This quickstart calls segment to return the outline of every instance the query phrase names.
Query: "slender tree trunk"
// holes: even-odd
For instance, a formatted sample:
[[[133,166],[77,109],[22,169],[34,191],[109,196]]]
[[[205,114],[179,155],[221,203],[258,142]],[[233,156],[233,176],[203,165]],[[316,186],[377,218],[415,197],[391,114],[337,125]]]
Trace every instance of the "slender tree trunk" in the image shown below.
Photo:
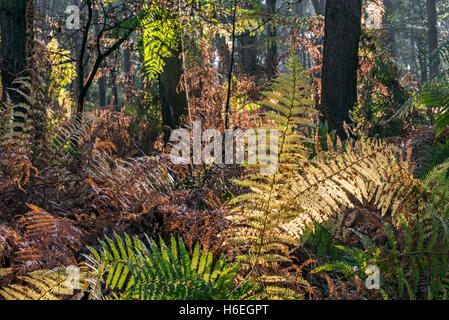
[[[40,0],[40,14],[44,21],[46,20],[47,12],[47,4],[48,4],[47,0]]]
[[[239,60],[242,72],[247,75],[254,75],[257,69],[257,50],[255,47],[257,39],[255,36],[246,35],[240,39],[240,47],[238,51]]]
[[[106,81],[106,77],[103,71],[103,75],[98,79],[98,91],[99,107],[101,108],[105,108],[106,106],[106,85],[107,85]],[[94,24],[95,34],[97,35],[101,32],[100,28],[98,16],[98,10],[94,9],[93,13],[94,17]]]
[[[275,75],[277,68],[277,45],[275,41],[276,40],[277,30],[276,26],[270,23],[267,26],[267,32],[269,39],[269,44],[267,50],[266,63],[267,77],[269,82]],[[267,12],[269,16],[274,14],[276,10],[276,0],[267,0]]]
[[[183,61],[179,56],[181,52],[173,53],[173,56],[166,59],[166,63],[163,71],[159,77],[159,85],[161,105],[161,109],[164,131],[164,140],[166,144],[169,140],[171,131],[179,127],[181,123],[181,117],[188,115],[188,103],[186,91],[179,88],[179,86],[183,72]]]
[[[422,42],[418,40],[416,43],[418,53],[417,57],[418,59],[418,63],[420,71],[421,77],[421,83],[425,83],[429,81],[428,74],[428,63],[426,48],[425,43]]]
[[[325,30],[322,75],[322,102],[321,109],[323,117],[328,121],[330,129],[336,129],[338,134],[344,138],[346,137],[343,126],[343,122],[350,123],[349,112],[357,101],[357,83],[358,53],[361,30],[361,16],[362,0],[327,0],[326,4],[325,23]]]
[[[429,51],[429,55],[433,55],[432,54],[438,47],[438,36],[437,21],[436,0],[427,0],[427,6],[428,28],[428,35]],[[430,59],[429,77],[431,81],[438,75],[439,71],[439,67],[438,58]]]
[[[230,51],[227,45],[226,41],[224,37],[219,37],[217,40],[218,52],[220,61],[219,64],[219,72],[221,76],[220,79],[221,84],[225,82],[226,76],[229,71],[230,65]]]
[[[8,97],[14,105],[26,102],[23,96],[12,89],[19,87],[13,82],[19,77],[26,76],[26,10],[26,0],[0,0],[0,17],[1,39],[1,52],[2,62],[1,66],[2,88],[2,98],[5,102]],[[15,112],[14,120],[18,125],[13,127],[15,131],[22,131],[20,124],[24,122],[25,118],[19,115],[20,113],[27,114],[26,108],[16,107]]]
[[[325,13],[326,4],[326,0],[320,0],[320,3],[323,16]]]
[[[130,44],[128,44],[128,45],[123,51],[123,71],[125,74],[125,90],[126,104],[130,104],[132,100],[132,96],[127,88],[132,85],[133,79],[132,81],[131,66],[131,53]]]

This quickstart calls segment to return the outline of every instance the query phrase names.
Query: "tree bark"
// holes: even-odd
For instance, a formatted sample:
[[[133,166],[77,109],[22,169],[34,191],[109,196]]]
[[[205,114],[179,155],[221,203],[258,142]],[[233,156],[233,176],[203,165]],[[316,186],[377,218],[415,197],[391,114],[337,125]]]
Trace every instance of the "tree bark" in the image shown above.
[[[166,59],[166,63],[163,71],[159,77],[159,86],[161,105],[161,109],[164,131],[164,140],[166,144],[169,140],[170,136],[172,130],[177,128],[180,126],[182,117],[188,114],[188,103],[186,91],[182,89],[179,86],[183,72],[183,63],[182,58],[179,57],[180,53],[180,49],[178,52],[173,54],[173,56]]]
[[[268,23],[267,28],[267,32],[269,39],[269,44],[267,50],[266,63],[267,77],[269,82],[276,74],[277,66],[277,45],[275,41],[277,33],[277,29],[274,24]],[[267,12],[270,17],[275,13],[276,9],[276,0],[267,0]]]
[[[0,17],[1,39],[1,51],[2,61],[1,66],[2,88],[2,100],[5,102],[8,96],[14,106],[20,103],[26,103],[26,99],[20,94],[12,89],[20,87],[13,82],[18,78],[26,76],[26,11],[26,0],[0,0]],[[14,122],[21,123],[25,121],[24,117],[15,115]],[[25,114],[28,112],[25,108],[15,107],[14,110]],[[14,126],[14,131],[22,131],[20,126]]]
[[[324,50],[323,55],[322,78],[322,102],[321,109],[323,118],[328,121],[330,130],[336,129],[341,138],[346,138],[343,122],[350,123],[349,112],[357,101],[357,83],[358,53],[361,30],[361,16],[362,0],[326,0]]]
[[[101,108],[105,108],[106,106],[106,84],[107,86],[106,79],[107,81],[105,74],[104,76],[104,71],[103,74],[98,80],[98,91],[99,107]],[[98,10],[94,9],[93,13],[94,17],[94,23],[95,35],[99,35],[101,31],[99,23]]]
[[[429,51],[429,55],[436,51],[438,47],[438,36],[437,21],[436,0],[427,0],[427,6],[428,28],[428,35]],[[439,71],[439,67],[438,58],[434,57],[436,58],[430,60],[429,73],[429,77],[431,81],[438,75]]]

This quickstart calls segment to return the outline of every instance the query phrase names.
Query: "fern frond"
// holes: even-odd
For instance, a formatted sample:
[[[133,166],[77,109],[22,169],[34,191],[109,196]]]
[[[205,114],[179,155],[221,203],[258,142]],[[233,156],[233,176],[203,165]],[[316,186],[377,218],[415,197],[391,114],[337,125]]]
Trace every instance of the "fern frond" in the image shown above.
[[[420,103],[424,105],[429,107],[433,107],[437,109],[437,113],[435,115],[435,123],[436,121],[435,131],[437,136],[441,135],[449,126],[449,84],[444,84],[442,85],[429,85],[423,89],[420,99]]]
[[[431,170],[426,177],[423,182],[423,187],[425,191],[429,194],[429,199],[433,209],[434,210],[444,217],[449,217],[449,160],[444,163],[438,166]]]
[[[101,286],[113,291],[112,297],[118,299],[158,300],[165,299],[239,299],[247,297],[252,287],[250,283],[243,283],[233,290],[240,265],[236,264],[230,267],[222,257],[215,262],[211,253],[200,249],[198,243],[194,248],[192,256],[189,255],[182,240],[171,237],[170,246],[166,245],[162,239],[159,240],[160,244],[146,237],[146,243],[135,237],[131,238],[127,235],[122,238],[116,235],[114,240],[106,238],[105,242],[101,241],[101,251],[91,248],[92,255],[88,257],[90,268],[97,273],[96,281],[92,282],[95,286],[92,292],[98,292]]]

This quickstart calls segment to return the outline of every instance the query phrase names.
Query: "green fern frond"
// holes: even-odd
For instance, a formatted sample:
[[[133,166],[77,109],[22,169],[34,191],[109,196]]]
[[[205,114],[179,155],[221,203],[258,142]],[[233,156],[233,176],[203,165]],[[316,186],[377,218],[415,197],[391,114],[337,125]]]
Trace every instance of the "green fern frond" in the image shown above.
[[[161,238],[158,244],[147,237],[145,243],[136,237],[131,238],[127,235],[122,238],[116,235],[114,240],[107,238],[105,242],[101,241],[102,250],[100,251],[90,248],[92,255],[88,257],[90,268],[97,273],[97,281],[92,282],[95,286],[92,291],[98,293],[100,286],[112,291],[112,298],[121,299],[157,300],[166,299],[237,299],[248,298],[253,285],[248,282],[242,283],[234,289],[237,274],[241,266],[236,264],[230,267],[222,257],[215,262],[211,253],[200,249],[198,243],[194,248],[192,256],[189,255],[182,240],[171,237],[170,246],[166,245]]]

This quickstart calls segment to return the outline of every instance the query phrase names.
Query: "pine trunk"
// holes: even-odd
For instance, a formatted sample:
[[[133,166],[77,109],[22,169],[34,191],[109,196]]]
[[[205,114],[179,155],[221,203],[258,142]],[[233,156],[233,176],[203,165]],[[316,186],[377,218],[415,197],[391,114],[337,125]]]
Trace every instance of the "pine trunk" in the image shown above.
[[[17,78],[26,76],[26,22],[26,0],[0,0],[0,17],[1,39],[1,58],[2,98],[5,102],[8,97],[14,105],[21,103],[26,103],[25,98],[20,94],[12,89],[19,87],[13,83]],[[24,118],[16,115],[14,121],[20,123],[24,123]],[[26,114],[26,109],[22,108],[15,108],[16,111]],[[17,126],[20,132],[20,126]]]
[[[343,127],[343,122],[350,123],[349,112],[357,101],[357,83],[358,53],[361,30],[361,16],[362,0],[329,0],[326,2],[325,23],[325,30],[323,60],[322,75],[322,102],[321,109],[324,119],[328,121],[330,129],[336,129],[338,134],[343,138],[346,136]]]
[[[438,36],[437,21],[436,0],[427,0],[427,5],[428,27],[428,34],[429,50],[429,54],[432,55],[438,47]],[[439,68],[438,57],[433,56],[435,57],[431,57],[430,61],[429,76],[430,80],[432,80],[437,76],[439,72]]]

